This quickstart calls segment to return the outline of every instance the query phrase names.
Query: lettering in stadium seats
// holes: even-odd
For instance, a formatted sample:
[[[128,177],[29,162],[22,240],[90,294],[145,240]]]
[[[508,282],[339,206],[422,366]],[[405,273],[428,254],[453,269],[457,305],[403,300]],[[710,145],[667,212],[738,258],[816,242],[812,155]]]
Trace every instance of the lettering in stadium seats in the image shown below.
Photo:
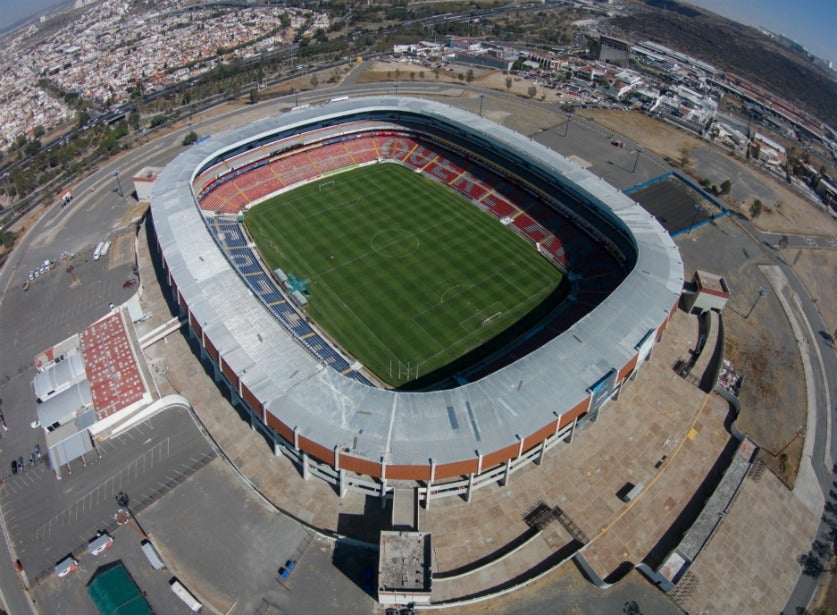
[[[238,268],[242,268],[250,266],[255,264],[255,263],[251,255],[245,252],[237,252],[235,253],[230,253],[230,257],[234,263]]]
[[[434,152],[424,147],[418,147],[409,157],[409,163],[414,166],[418,167],[422,167],[431,161],[436,155]]]
[[[381,153],[384,158],[401,159],[409,152],[410,148],[404,139],[396,138],[385,141],[381,147]]]
[[[266,296],[275,293],[275,289],[264,277],[260,276],[254,276],[255,279],[252,280],[252,285],[253,289],[258,295],[262,296]]]

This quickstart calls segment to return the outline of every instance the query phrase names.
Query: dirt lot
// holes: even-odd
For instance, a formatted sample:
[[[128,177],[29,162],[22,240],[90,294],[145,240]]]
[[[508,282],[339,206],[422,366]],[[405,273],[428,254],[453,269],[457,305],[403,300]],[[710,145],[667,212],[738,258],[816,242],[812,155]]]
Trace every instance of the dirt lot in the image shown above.
[[[765,212],[753,222],[758,228],[772,232],[820,235],[837,235],[837,221],[772,177],[708,144],[694,135],[671,125],[640,113],[631,111],[579,110],[578,114],[622,135],[661,156],[676,162],[684,153],[693,160],[697,149],[713,150],[725,159],[723,165],[735,165],[737,173],[745,173],[755,178],[755,183],[764,185],[772,196],[767,200],[763,194],[747,193],[738,195],[734,202],[727,202],[747,216],[754,198],[760,198],[765,206]],[[691,165],[684,170],[689,172]]]
[[[367,69],[358,79],[357,83],[387,82],[389,81],[403,83],[418,81],[467,84],[458,78],[460,74],[467,75],[469,68],[462,66],[454,66],[452,72],[441,68],[437,79],[432,67],[428,67],[421,64],[393,62],[377,62],[370,65]],[[512,93],[524,98],[529,99],[529,88],[534,85],[537,89],[534,100],[549,102],[572,102],[574,98],[561,95],[557,90],[546,88],[541,84],[528,79],[512,76],[512,84],[510,89],[506,89],[506,78],[510,76],[494,70],[484,70],[474,68],[474,81],[471,85]],[[423,71],[424,78],[420,77]]]

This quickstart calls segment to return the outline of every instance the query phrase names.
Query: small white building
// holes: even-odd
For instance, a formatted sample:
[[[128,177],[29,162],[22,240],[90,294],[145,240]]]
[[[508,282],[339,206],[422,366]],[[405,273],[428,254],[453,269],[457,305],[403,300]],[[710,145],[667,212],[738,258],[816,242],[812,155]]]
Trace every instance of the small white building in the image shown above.
[[[724,278],[716,274],[698,270],[694,274],[691,285],[684,288],[683,299],[685,310],[690,313],[702,313],[712,310],[721,312],[732,294]]]
[[[151,188],[158,175],[161,170],[159,167],[143,167],[133,178],[134,188],[136,192],[138,201],[148,201],[150,197]]]

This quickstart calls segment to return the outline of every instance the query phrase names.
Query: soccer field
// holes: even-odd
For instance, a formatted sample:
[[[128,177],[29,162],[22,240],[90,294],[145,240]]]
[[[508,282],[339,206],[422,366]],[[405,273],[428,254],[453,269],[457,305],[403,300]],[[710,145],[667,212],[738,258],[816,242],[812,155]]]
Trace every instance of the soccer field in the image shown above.
[[[540,306],[556,303],[562,273],[514,232],[449,189],[397,164],[377,164],[335,175],[270,199],[246,212],[245,223],[266,263],[272,268],[281,267],[286,273],[310,280],[307,314],[348,352],[389,385],[398,386],[432,373],[443,373],[446,365],[494,338]]]

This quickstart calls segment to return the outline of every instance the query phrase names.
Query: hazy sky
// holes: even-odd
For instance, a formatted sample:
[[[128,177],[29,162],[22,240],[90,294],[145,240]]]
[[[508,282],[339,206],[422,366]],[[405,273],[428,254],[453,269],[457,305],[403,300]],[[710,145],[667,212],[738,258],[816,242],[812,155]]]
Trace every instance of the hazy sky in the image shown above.
[[[687,0],[692,4],[700,6],[722,15],[749,25],[763,26],[797,40],[815,54],[837,63],[837,0]],[[66,2],[68,0],[0,0],[0,31],[23,18]]]
[[[4,30],[21,19],[37,14],[41,11],[67,3],[68,0],[0,0],[0,31]]]
[[[772,31],[785,35],[804,45],[812,53],[837,64],[837,0],[686,0],[691,4],[696,5],[744,24],[755,26],[763,26]]]

